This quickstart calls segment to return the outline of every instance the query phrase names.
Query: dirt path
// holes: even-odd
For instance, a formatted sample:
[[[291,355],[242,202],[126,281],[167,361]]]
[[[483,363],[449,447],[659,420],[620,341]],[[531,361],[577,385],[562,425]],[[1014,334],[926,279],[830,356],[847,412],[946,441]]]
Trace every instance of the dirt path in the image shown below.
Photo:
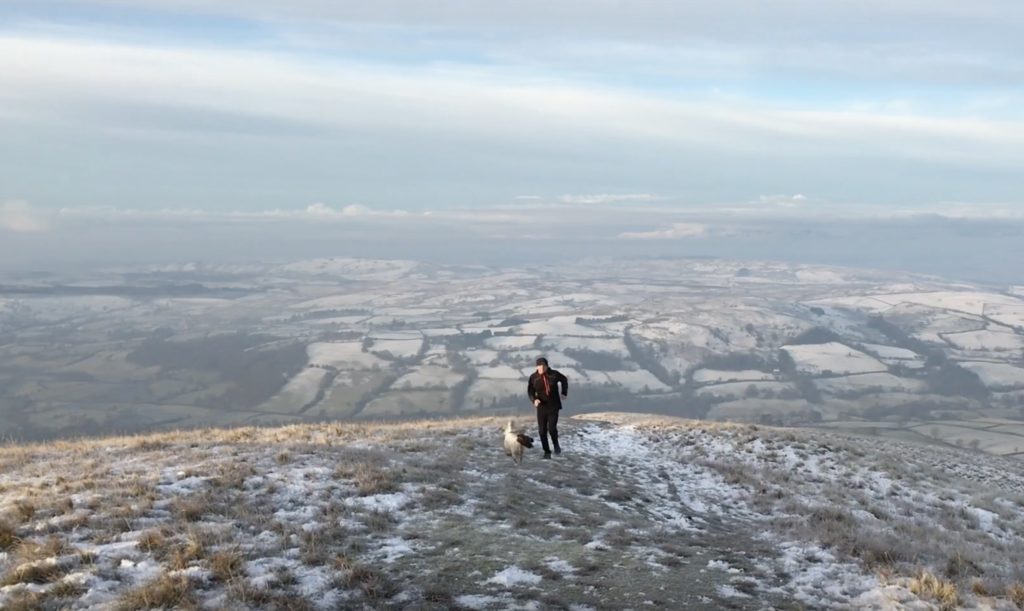
[[[771,554],[734,503],[729,487],[696,467],[675,464],[618,427],[595,423],[565,421],[562,428],[564,454],[549,461],[540,460],[540,451],[528,452],[526,462],[518,467],[493,443],[465,440],[471,453],[453,455],[453,469],[460,470],[464,502],[439,514],[423,515],[405,525],[403,530],[416,529],[424,545],[414,554],[405,555],[390,568],[400,576],[436,590],[437,608],[453,605],[467,608],[500,609],[513,607],[553,609],[607,609],[648,608],[727,609],[800,608],[763,591],[777,580],[757,560]]]

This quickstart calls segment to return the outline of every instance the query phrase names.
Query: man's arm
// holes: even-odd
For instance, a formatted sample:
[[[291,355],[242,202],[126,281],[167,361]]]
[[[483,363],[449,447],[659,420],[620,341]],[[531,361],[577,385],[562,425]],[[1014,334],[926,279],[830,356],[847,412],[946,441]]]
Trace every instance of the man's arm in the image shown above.
[[[535,390],[533,382],[534,378],[534,374],[531,374],[528,380],[528,386],[527,390],[529,399],[533,402],[537,399]]]
[[[560,382],[562,386],[562,393],[563,397],[567,397],[568,393],[568,380],[566,376],[559,371],[557,382]]]

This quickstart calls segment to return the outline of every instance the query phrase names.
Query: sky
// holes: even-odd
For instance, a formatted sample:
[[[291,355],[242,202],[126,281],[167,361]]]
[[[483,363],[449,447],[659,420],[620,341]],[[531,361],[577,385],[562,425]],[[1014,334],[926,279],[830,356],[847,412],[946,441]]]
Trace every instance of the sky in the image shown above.
[[[975,259],[963,263],[985,276],[986,261],[1006,267],[1024,221],[1024,8],[1020,0],[716,0],[374,1],[270,0],[7,0],[0,4],[0,270],[36,269],[64,263],[129,258],[237,257],[410,252],[458,260],[500,245],[514,258],[588,254],[603,244],[620,253],[733,254],[900,266],[930,259],[925,238],[950,240]],[[884,258],[855,236],[909,235],[921,240],[915,252]],[[845,252],[833,255],[836,235],[852,239]],[[794,236],[830,236],[821,243],[794,241]]]

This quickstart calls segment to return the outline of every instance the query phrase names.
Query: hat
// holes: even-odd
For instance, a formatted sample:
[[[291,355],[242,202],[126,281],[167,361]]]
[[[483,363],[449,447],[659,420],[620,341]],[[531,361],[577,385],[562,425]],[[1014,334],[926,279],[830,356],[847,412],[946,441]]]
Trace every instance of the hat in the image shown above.
[[[546,358],[544,357],[539,357],[536,361],[536,365],[543,365],[548,366],[548,362]]]

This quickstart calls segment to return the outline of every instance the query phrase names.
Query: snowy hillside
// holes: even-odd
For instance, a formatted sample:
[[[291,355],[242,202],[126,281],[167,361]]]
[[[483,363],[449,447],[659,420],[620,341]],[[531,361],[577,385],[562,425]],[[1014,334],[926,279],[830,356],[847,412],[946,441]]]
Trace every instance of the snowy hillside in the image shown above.
[[[563,420],[563,456],[542,462],[534,449],[519,468],[501,451],[498,417],[384,425],[322,424],[202,431],[0,448],[0,607],[7,609],[84,609],[186,607],[225,609],[409,608],[438,609],[736,608],[1015,609],[1024,604],[1024,475],[1019,461],[963,451],[883,440],[625,414],[596,414]]]

